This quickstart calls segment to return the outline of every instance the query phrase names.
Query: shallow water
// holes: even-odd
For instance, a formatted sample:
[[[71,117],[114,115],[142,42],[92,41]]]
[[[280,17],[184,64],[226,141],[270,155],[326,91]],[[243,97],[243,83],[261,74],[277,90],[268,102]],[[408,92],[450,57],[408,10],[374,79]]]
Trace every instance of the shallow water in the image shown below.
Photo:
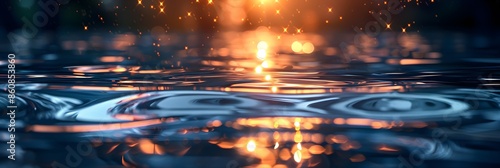
[[[223,56],[226,50],[219,50],[218,55],[202,55],[205,51],[194,49],[178,50],[172,53],[185,53],[169,59],[145,58],[138,64],[132,59],[122,59],[137,52],[114,56],[108,56],[112,51],[76,50],[70,49],[21,60],[18,66],[16,129],[16,162],[7,161],[8,152],[3,151],[0,166],[5,167],[226,167],[232,168],[249,166],[258,167],[460,167],[499,165],[500,117],[499,72],[498,59],[489,57],[467,57],[457,60],[444,52],[436,59],[377,57],[359,55],[355,61],[345,62],[340,58],[327,54],[332,49],[318,45],[312,54],[297,54],[283,53],[273,56],[274,66],[259,72],[253,69],[262,62],[252,57]],[[8,105],[7,94],[2,92],[0,99],[3,108]],[[437,53],[420,51],[417,46],[413,51],[430,57]],[[1,139],[8,141],[9,135],[6,128],[1,131]],[[8,126],[9,118],[1,118],[2,126]],[[73,54],[75,60],[68,59],[64,54]],[[411,39],[400,46],[414,44]],[[375,47],[372,53],[384,53]],[[84,55],[90,59],[76,57]]]

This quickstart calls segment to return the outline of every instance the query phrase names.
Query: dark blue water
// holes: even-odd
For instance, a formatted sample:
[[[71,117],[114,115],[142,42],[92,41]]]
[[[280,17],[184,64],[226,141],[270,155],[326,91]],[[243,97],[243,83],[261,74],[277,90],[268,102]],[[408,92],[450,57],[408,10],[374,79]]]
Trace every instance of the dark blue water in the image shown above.
[[[500,129],[499,61],[489,50],[460,50],[457,43],[433,43],[432,36],[396,35],[385,38],[400,38],[400,42],[368,46],[346,58],[340,48],[315,44],[314,52],[306,54],[306,43],[302,41],[302,53],[279,51],[267,55],[265,60],[255,59],[255,51],[238,55],[238,47],[190,48],[174,44],[149,50],[150,46],[128,45],[97,49],[90,47],[93,41],[61,40],[68,46],[53,50],[33,51],[33,55],[20,55],[17,66],[16,87],[16,163],[7,159],[8,151],[1,151],[0,167],[225,167],[229,168],[244,167],[274,168],[295,167],[492,167],[500,165],[499,155]],[[9,118],[2,118],[1,140],[9,141],[7,129]],[[3,110],[8,105],[7,92],[2,92],[0,98]],[[162,54],[151,57],[148,52],[159,50]],[[265,67],[264,61],[273,61],[273,66]],[[456,39],[441,38],[441,41],[461,41]],[[2,81],[8,77],[2,73]],[[256,70],[259,65],[263,72]]]

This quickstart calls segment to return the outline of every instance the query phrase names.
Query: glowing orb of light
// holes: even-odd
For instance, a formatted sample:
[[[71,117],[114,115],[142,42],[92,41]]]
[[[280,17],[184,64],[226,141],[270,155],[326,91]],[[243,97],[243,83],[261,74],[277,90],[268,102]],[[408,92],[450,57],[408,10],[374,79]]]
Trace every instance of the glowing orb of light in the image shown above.
[[[268,45],[267,42],[263,41],[261,41],[257,44],[257,48],[260,50],[267,50],[268,49]]]
[[[255,151],[256,148],[256,144],[254,140],[250,140],[247,144],[247,149],[250,153],[251,152]]]
[[[266,58],[267,54],[266,50],[265,50],[259,49],[261,50],[258,50],[257,54],[257,58],[261,60],[264,60]]]
[[[255,72],[258,74],[262,73],[263,70],[261,66],[257,66],[255,69]]]
[[[293,51],[297,53],[302,51],[303,46],[300,42],[296,41],[292,43],[291,47],[292,51]]]
[[[314,50],[314,45],[312,43],[308,42],[307,42],[303,44],[302,49],[303,52],[309,54],[313,52]]]

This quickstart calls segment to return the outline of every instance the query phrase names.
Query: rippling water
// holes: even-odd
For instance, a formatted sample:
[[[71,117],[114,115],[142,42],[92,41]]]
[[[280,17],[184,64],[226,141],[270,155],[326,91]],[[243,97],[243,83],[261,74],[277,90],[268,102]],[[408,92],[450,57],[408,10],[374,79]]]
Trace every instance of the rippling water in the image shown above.
[[[247,167],[439,167],[499,166],[500,118],[499,67],[492,58],[465,58],[458,61],[446,54],[422,51],[412,40],[403,40],[402,47],[416,46],[406,58],[359,56],[347,63],[337,56],[340,51],[317,44],[314,54],[296,54],[283,52],[273,57],[273,67],[266,68],[261,72],[254,68],[262,63],[252,57],[227,57],[227,52],[235,54],[238,47],[207,50],[181,49],[171,59],[129,58],[127,54],[115,55],[86,49],[81,51],[72,48],[40,57],[20,60],[17,71],[16,155],[19,162],[7,162],[8,151],[3,151],[0,166],[6,167]],[[1,108],[7,107],[7,91],[0,95]],[[9,135],[6,128],[1,131],[1,138],[7,141]],[[428,56],[445,55],[444,59],[436,57],[421,59],[418,54]],[[372,53],[392,52],[373,47]],[[1,118],[2,126],[8,126],[9,118]],[[73,55],[75,60],[68,59],[64,54]],[[127,51],[131,55],[142,55],[137,52]],[[141,64],[134,63],[134,59],[141,59]]]

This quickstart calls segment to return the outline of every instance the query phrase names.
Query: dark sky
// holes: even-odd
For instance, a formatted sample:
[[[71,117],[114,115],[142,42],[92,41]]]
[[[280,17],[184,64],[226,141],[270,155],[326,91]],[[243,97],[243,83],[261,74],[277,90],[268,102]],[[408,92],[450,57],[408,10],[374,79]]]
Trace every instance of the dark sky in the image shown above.
[[[247,13],[247,19],[239,26],[239,30],[253,29],[259,26],[268,26],[277,28],[290,27],[301,28],[306,32],[327,31],[331,30],[340,31],[351,31],[354,26],[362,27],[367,23],[374,20],[369,11],[376,12],[388,9],[383,0],[359,0],[351,1],[313,0],[280,0],[279,4],[272,0],[213,0],[211,5],[207,0],[174,0],[165,0],[162,5],[159,0],[141,0],[140,5],[137,0],[118,1],[110,0],[72,0],[67,4],[61,5],[54,17],[49,17],[48,23],[40,28],[41,30],[64,31],[100,31],[116,33],[130,32],[135,33],[142,33],[150,31],[154,27],[159,26],[170,32],[214,32],[225,28],[220,23],[224,20],[218,16],[229,11],[223,9],[224,4],[231,5],[239,1],[243,4],[241,8]],[[391,15],[391,26],[397,28],[411,26],[408,31],[417,31],[433,29],[469,31],[469,30],[490,31],[498,30],[499,25],[499,14],[500,0],[434,0],[419,0],[419,4],[414,0],[410,2],[406,1],[402,3],[405,7],[401,14]],[[56,0],[9,0],[0,2],[5,9],[0,10],[1,20],[1,31],[8,32],[21,28],[24,23],[22,18],[32,21],[37,12],[45,12],[38,2],[51,2]],[[165,12],[160,12],[162,7]],[[218,18],[218,22],[213,21]]]

